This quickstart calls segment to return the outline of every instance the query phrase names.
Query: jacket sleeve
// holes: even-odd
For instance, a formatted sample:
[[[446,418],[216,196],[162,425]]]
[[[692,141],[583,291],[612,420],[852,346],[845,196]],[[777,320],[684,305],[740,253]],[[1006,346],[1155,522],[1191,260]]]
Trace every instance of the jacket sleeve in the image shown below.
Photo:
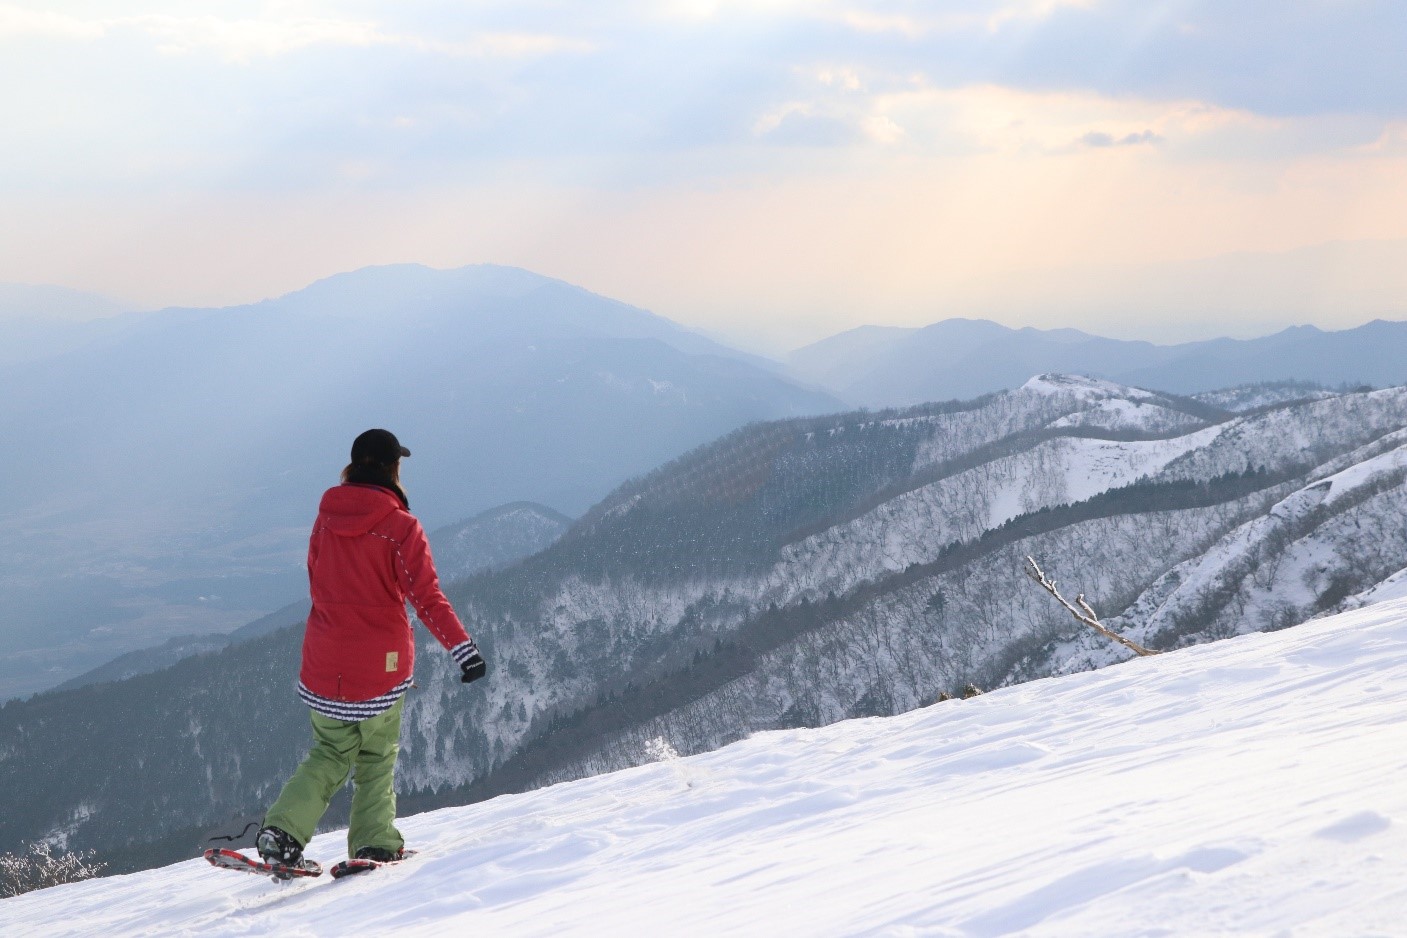
[[[396,572],[399,582],[421,621],[461,665],[478,651],[452,606],[442,592],[425,533],[417,520],[411,517],[411,526],[397,551],[400,560]]]

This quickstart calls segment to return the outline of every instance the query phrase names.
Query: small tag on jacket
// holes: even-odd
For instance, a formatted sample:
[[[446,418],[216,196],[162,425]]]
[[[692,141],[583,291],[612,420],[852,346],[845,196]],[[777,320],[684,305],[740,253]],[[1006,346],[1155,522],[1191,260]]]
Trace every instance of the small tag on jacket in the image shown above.
[[[386,653],[386,663],[385,668],[386,672],[391,673],[395,672],[398,668],[398,652],[393,651]]]

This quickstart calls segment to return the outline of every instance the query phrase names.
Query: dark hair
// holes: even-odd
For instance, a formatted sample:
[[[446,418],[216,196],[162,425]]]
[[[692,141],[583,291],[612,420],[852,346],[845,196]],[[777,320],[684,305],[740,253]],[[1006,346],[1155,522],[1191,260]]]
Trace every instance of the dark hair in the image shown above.
[[[390,490],[395,493],[403,505],[408,509],[408,500],[401,485],[399,477],[399,459],[388,465],[371,460],[363,460],[349,464],[341,471],[341,481],[345,484],[363,484],[376,485]]]

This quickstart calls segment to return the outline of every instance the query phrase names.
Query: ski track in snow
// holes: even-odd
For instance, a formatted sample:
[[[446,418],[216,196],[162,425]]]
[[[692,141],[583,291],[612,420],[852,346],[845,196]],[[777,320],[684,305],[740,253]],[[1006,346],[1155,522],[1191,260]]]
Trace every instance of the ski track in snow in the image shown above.
[[[1405,597],[1272,634],[1255,634],[1091,672],[1038,681],[889,718],[847,721],[819,729],[761,733],[718,751],[401,820],[402,830],[422,855],[404,865],[340,883],[327,878],[284,885],[211,868],[198,859],[157,870],[58,887],[0,902],[4,935],[338,934],[960,936],[1041,935],[1403,935],[1407,919],[1407,605]],[[328,863],[342,855],[344,833],[317,836],[308,853]]]

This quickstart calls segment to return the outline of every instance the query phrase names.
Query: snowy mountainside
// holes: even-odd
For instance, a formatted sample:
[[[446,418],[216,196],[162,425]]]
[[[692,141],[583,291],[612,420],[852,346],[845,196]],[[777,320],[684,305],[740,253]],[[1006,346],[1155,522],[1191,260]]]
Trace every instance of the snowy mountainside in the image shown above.
[[[0,901],[8,935],[340,934],[667,935],[950,936],[1294,935],[1303,937],[1398,934],[1407,911],[1407,790],[1399,783],[1407,764],[1407,600],[1400,599],[1271,634],[1249,635],[1087,673],[1038,681],[889,717],[762,733],[713,752],[681,759],[659,742],[639,768],[405,818],[399,824],[420,855],[402,865],[342,883],[319,878],[287,885],[211,869],[199,858],[147,872],[62,886]],[[345,834],[332,830],[312,840],[309,852],[327,862],[341,856]]]
[[[483,593],[468,596],[467,609],[482,631],[511,641],[495,646],[498,656],[531,675],[545,654],[570,659],[575,668],[525,682],[555,717],[542,744],[574,756],[553,768],[525,758],[544,781],[618,767],[643,737],[663,733],[684,751],[697,751],[769,726],[818,724],[852,715],[899,712],[974,680],[986,686],[1048,674],[1054,663],[1041,651],[1072,631],[1071,624],[1016,572],[1026,553],[1038,553],[1054,570],[1080,572],[1082,587],[1117,613],[1170,570],[1286,497],[1326,460],[1370,458],[1407,419],[1407,392],[1394,390],[1309,402],[1229,420],[1177,437],[1129,441],[1046,435],[1059,417],[1042,408],[1051,388],[1043,381],[990,402],[1003,424],[1020,428],[968,469],[960,456],[934,466],[923,455],[932,438],[910,445],[926,475],[876,482],[882,496],[830,514],[837,522],[812,534],[806,525],[776,524],[780,542],[767,560],[702,577],[681,557],[675,576],[575,576],[558,580],[534,609],[488,607]],[[649,534],[680,483],[666,474],[649,485],[624,490],[598,514],[602,527],[644,515],[634,529],[647,544]],[[653,682],[640,690],[607,681],[608,692],[574,717],[562,715],[563,698],[601,680],[588,666],[595,655],[622,659]],[[763,487],[752,504],[766,504],[765,486],[781,484],[783,455],[772,456],[768,481],[740,455],[736,475]],[[1054,398],[1092,409],[1108,402],[1106,386],[1093,384]],[[505,713],[489,733],[506,748],[522,745],[512,713]],[[698,659],[678,672],[651,643],[662,630],[673,634],[670,654]],[[1383,556],[1407,556],[1407,533],[1398,530],[1379,540]],[[923,426],[913,416],[875,422],[874,434]],[[535,617],[544,627],[519,639],[516,623]],[[1401,566],[1382,562],[1359,577],[1384,576]],[[860,428],[841,423],[825,432],[832,441]],[[961,426],[976,425],[973,410],[950,415]],[[1035,434],[1012,415],[1043,418]],[[621,542],[598,530],[596,545]],[[520,732],[533,734],[531,710]],[[949,415],[923,416],[941,426]],[[564,540],[586,535],[583,524]],[[1300,605],[1307,616],[1323,606]]]
[[[1356,462],[1353,454],[1330,462],[1304,487],[1293,492],[1260,515],[1231,530],[1207,551],[1168,570],[1108,625],[1135,640],[1155,647],[1174,647],[1295,624],[1316,615],[1400,597],[1407,572],[1398,568],[1407,553],[1402,533],[1407,526],[1407,432],[1390,433],[1368,451],[1392,447]],[[1043,650],[1039,656],[1047,673],[1068,673],[1100,667],[1127,658],[1127,654],[1092,634],[1076,634]]]
[[[900,571],[913,564],[931,562],[949,544],[971,540],[1022,515],[1091,498],[1112,489],[1124,487],[1165,468],[1169,463],[1209,441],[1222,430],[1218,425],[1180,438],[1128,441],[1064,437],[1048,440],[1011,456],[1000,458],[887,500],[866,514],[784,547],[776,578],[783,583],[800,581],[807,571],[831,571],[833,575],[813,583],[844,590],[878,575]]]
[[[643,742],[658,735],[693,754],[765,730],[907,711],[972,682],[987,689],[1068,670],[1080,628],[1019,574],[1026,554],[1088,594],[1107,618],[1130,608],[1172,572],[1311,484],[1394,450],[1407,426],[1407,389],[1344,395],[1235,416],[1197,402],[1078,378],[1042,376],[1020,389],[970,401],[753,424],[622,486],[546,549],[515,566],[455,582],[448,592],[490,661],[490,678],[465,689],[448,659],[422,632],[415,689],[408,698],[399,781],[407,808],[455,804],[638,763]],[[125,682],[0,708],[0,781],[28,810],[0,817],[0,850],[71,827],[73,844],[152,860],[183,855],[202,829],[265,806],[306,747],[306,716],[290,692],[297,666],[296,635],[282,634]],[[1296,600],[1306,618],[1404,567],[1407,526],[1382,525],[1369,563],[1349,580]],[[1167,647],[1212,637],[1211,624],[1188,619],[1166,634]],[[1348,521],[1324,529],[1330,549],[1354,557]],[[49,770],[41,753],[64,750],[63,774]],[[1388,478],[1377,497],[1399,499],[1403,485]],[[163,741],[159,767],[149,760],[150,739]],[[117,715],[141,712],[140,727]]]
[[[1320,399],[1334,396],[1338,393],[1312,381],[1281,381],[1246,384],[1235,387],[1203,392],[1191,395],[1194,400],[1232,412],[1241,412],[1308,399]]]
[[[1195,637],[1186,623],[1215,637],[1289,625],[1368,587],[1403,560],[1400,531],[1407,527],[1407,433],[1397,432],[1386,438],[1398,446],[1316,481],[1276,504],[1270,511],[1234,531],[1201,557],[1178,566],[1152,589],[1158,605],[1145,613],[1146,603],[1132,609],[1127,621],[1134,631],[1150,636],[1164,632],[1184,643]]]
[[[1344,601],[1343,606],[1345,610],[1356,609],[1379,602],[1386,602],[1407,597],[1407,568],[1403,568],[1367,590],[1363,591]]]

